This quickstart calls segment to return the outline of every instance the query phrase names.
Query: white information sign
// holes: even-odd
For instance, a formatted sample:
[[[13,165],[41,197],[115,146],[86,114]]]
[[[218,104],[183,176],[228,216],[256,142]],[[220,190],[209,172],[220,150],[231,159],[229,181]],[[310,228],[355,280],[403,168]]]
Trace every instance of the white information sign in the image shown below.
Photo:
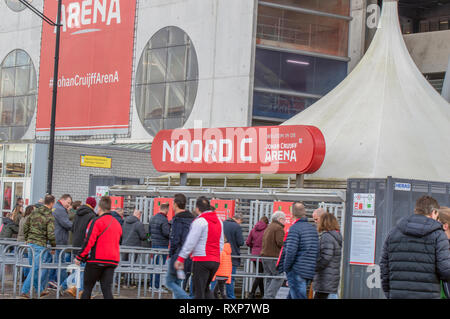
[[[375,216],[375,194],[373,193],[355,193],[354,195],[353,212],[353,216],[365,216],[370,217]]]
[[[375,265],[376,232],[376,218],[362,217],[352,217],[351,243],[350,252],[350,264],[361,265]]]
[[[109,187],[107,186],[96,186],[96,197],[108,196],[109,194]]]

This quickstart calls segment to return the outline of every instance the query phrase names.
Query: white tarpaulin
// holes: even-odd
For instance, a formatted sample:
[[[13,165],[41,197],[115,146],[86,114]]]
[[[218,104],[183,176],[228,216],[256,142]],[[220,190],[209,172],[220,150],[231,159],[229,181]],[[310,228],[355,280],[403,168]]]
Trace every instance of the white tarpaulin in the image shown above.
[[[310,177],[321,179],[374,178],[396,177],[450,182],[450,106],[425,79],[410,56],[401,34],[396,1],[384,1],[380,25],[369,49],[353,72],[331,92],[309,108],[281,125],[313,125],[319,128],[325,136],[327,151],[323,166]]]

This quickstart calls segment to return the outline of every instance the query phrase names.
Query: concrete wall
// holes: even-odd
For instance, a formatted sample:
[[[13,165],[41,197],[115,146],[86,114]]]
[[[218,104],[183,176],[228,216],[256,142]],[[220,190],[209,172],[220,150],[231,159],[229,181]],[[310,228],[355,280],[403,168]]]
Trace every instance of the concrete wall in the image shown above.
[[[42,24],[42,20],[30,10],[26,9],[20,12],[15,12],[9,8],[4,0],[0,1],[0,64],[10,52],[16,49],[22,49],[30,56],[36,70],[37,80],[39,79],[40,47],[41,43]],[[35,136],[36,110],[28,130],[25,134],[22,139],[27,140],[34,139]],[[34,0],[31,4],[41,11],[43,10],[43,0]]]
[[[65,193],[71,194],[74,200],[80,200],[84,201],[88,195],[89,187],[89,175],[115,176],[122,177],[141,178],[149,176],[157,176],[162,175],[155,171],[152,164],[149,151],[144,151],[121,150],[103,147],[95,147],[83,145],[75,146],[64,144],[55,144],[53,183],[53,194],[58,197]],[[91,155],[112,157],[112,169],[101,168],[80,167],[80,155],[86,155]],[[45,156],[47,154],[40,154]]]
[[[450,30],[443,31],[440,31],[405,35],[404,38],[409,51],[416,64],[422,73],[429,73],[446,72],[448,66],[450,54]]]
[[[364,35],[366,19],[366,0],[352,0],[351,3],[350,14],[353,19],[350,23],[349,36],[349,56],[351,59],[348,65],[348,73],[350,73],[359,62],[364,54],[364,47],[365,39]]]
[[[138,5],[137,30],[137,37],[135,45],[135,72],[144,48],[152,36],[159,30],[167,26],[176,26],[182,29],[188,34],[192,41],[196,51],[199,64],[199,85],[196,99],[192,112],[185,125],[186,128],[193,128],[195,120],[201,120],[204,127],[246,126],[250,124],[251,113],[250,102],[253,95],[252,79],[253,67],[252,58],[255,45],[254,30],[256,0],[139,0]],[[135,97],[133,92],[132,103],[132,139],[139,139],[152,138],[142,126],[137,114]]]

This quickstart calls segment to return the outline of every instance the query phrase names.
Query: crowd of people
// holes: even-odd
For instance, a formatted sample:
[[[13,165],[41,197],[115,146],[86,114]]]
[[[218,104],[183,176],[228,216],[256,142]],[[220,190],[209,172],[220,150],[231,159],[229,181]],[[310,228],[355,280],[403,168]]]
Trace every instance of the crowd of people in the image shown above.
[[[22,199],[18,199],[15,209],[3,221],[0,231],[0,238],[17,237],[18,241],[26,242],[34,251],[34,270],[25,269],[21,294],[22,298],[29,298],[31,285],[38,289],[39,256],[42,251],[42,262],[51,262],[52,256],[58,258],[59,251],[45,249],[49,246],[72,246],[77,248],[74,263],[85,268],[81,275],[80,299],[90,299],[95,282],[99,282],[105,299],[113,298],[112,287],[114,272],[124,254],[120,255],[120,246],[139,247],[148,241],[154,249],[169,249],[168,259],[158,256],[156,262],[168,263],[167,274],[154,276],[155,288],[162,286],[171,291],[174,299],[235,299],[235,274],[241,263],[241,248],[245,245],[251,249],[253,267],[258,277],[254,279],[248,298],[256,298],[258,289],[262,299],[276,299],[282,286],[288,286],[288,299],[337,299],[341,273],[343,238],[336,216],[319,207],[311,214],[315,223],[309,223],[305,205],[298,201],[292,205],[293,224],[287,229],[285,212],[277,211],[269,218],[265,216],[258,221],[245,241],[241,225],[245,217],[240,212],[222,222],[206,197],[198,197],[193,213],[186,209],[187,198],[182,194],[176,194],[173,199],[173,219],[168,221],[169,204],[161,204],[159,212],[150,218],[148,229],[143,225],[141,212],[137,210],[127,217],[122,208],[111,211],[111,199],[107,196],[102,197],[97,204],[96,198],[88,197],[84,204],[79,201],[72,202],[72,197],[65,193],[57,202],[54,196],[48,195],[37,204],[24,207]],[[437,201],[428,195],[417,199],[414,215],[401,219],[388,235],[385,241],[380,262],[382,287],[387,298],[448,298],[450,273],[450,208],[440,207]],[[59,281],[55,270],[48,271],[44,269],[41,273],[39,295],[44,296],[60,282],[62,291],[75,297],[77,288],[68,286],[66,272],[62,270]],[[32,264],[32,254],[28,253],[28,261]],[[65,261],[70,262],[70,255],[66,253]]]

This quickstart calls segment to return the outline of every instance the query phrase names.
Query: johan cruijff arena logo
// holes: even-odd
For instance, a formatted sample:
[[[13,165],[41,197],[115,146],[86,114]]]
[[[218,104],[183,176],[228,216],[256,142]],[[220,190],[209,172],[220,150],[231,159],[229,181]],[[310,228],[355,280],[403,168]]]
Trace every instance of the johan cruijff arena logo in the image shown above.
[[[206,128],[162,130],[156,135],[152,144],[151,156],[154,167],[161,172],[204,173],[258,173],[312,174],[320,168],[324,160],[326,147],[324,137],[320,130],[313,126],[290,125],[290,126],[249,127],[243,128]]]
[[[130,93],[132,70],[132,57],[134,41],[134,28],[136,1],[124,0],[63,0],[61,20],[61,34],[56,121],[56,135],[63,136],[118,134],[127,134],[129,129]],[[36,128],[37,136],[48,136],[49,132],[52,100],[54,53],[56,37],[56,28],[43,24],[39,86],[38,111]],[[44,13],[56,21],[58,0],[44,0]]]

